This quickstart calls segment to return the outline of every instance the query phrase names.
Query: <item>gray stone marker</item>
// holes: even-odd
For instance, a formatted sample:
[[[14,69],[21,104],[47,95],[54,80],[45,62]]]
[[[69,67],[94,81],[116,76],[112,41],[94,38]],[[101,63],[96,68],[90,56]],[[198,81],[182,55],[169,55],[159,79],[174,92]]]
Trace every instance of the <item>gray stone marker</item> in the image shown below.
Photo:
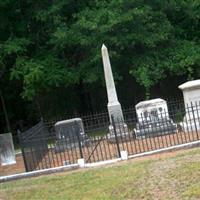
[[[136,110],[138,122],[136,125],[135,133],[137,138],[142,138],[166,134],[173,133],[176,131],[176,126],[170,118],[169,116],[167,104],[165,100],[158,98],[156,99],[155,99],[144,101],[141,102],[136,105]]]
[[[127,127],[128,126],[124,123],[124,119],[121,107],[121,104],[119,103],[117,95],[113,77],[110,61],[108,52],[107,47],[103,44],[101,49],[103,64],[104,69],[104,73],[106,85],[107,92],[108,102],[107,106],[110,120],[110,124],[109,129],[110,135],[107,137],[114,137],[112,122],[111,116],[113,116],[116,126],[116,131],[119,135],[120,132],[125,133],[123,132],[128,132]]]
[[[184,101],[186,112],[182,123],[181,124],[181,125],[185,132],[186,131],[193,131],[200,130],[200,121],[199,123],[200,117],[200,80],[195,80],[193,81],[189,81],[179,86],[179,89],[181,89],[183,93]]]
[[[59,151],[63,151],[63,150],[72,148],[80,146],[79,145],[79,140],[81,143],[82,144],[85,138],[85,134],[83,124],[81,119],[79,118],[72,118],[74,119],[65,120],[57,122],[54,126],[56,134],[57,139],[56,146],[56,150]]]
[[[15,154],[15,152],[13,142],[12,135],[11,133],[7,133],[5,134],[0,134],[0,162],[2,166],[14,164],[16,163]]]

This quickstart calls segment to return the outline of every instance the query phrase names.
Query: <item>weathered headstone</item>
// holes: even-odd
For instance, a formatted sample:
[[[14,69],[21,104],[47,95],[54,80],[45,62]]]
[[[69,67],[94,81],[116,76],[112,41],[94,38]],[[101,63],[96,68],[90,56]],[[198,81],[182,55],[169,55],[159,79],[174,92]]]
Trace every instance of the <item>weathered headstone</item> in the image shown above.
[[[0,162],[2,166],[7,165],[14,164],[16,163],[14,147],[12,138],[12,134],[11,133],[7,133],[5,134],[0,134]]]
[[[165,100],[158,98],[156,99],[155,99],[144,101],[141,102],[136,105],[136,110],[138,122],[136,125],[135,133],[137,138],[144,137],[148,137],[166,134],[175,132],[176,130],[176,126],[170,118],[169,116],[167,104]]]
[[[189,81],[179,86],[179,89],[181,89],[183,93],[185,108],[186,113],[184,117],[183,121],[181,124],[185,132],[186,131],[193,131],[200,130],[200,90],[200,80],[195,80],[193,81]]]
[[[108,51],[106,46],[103,44],[101,49],[102,57],[103,62],[104,72],[105,79],[107,92],[108,102],[107,106],[110,120],[110,124],[109,129],[110,133],[109,137],[114,137],[112,121],[112,116],[114,120],[114,121],[116,125],[116,133],[117,131],[119,135],[120,132],[128,132],[127,127],[128,126],[124,123],[124,119],[121,107],[121,104],[119,103],[117,95],[114,81],[111,66]]]
[[[74,119],[65,120],[57,122],[54,126],[56,134],[57,141],[56,144],[56,150],[58,151],[62,151],[65,149],[76,147],[77,147],[83,142],[85,134],[83,124],[81,119],[79,118],[72,118]]]

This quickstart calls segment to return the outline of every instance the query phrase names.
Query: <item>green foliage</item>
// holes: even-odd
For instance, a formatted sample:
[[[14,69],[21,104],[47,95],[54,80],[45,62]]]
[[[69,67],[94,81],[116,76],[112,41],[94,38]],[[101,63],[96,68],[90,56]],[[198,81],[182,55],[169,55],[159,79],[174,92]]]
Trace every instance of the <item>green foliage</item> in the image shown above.
[[[200,4],[199,0],[170,0],[166,1],[152,0],[148,1],[144,0],[140,1],[136,0],[125,1],[119,0],[90,0],[82,1],[66,0],[44,1],[40,2],[31,0],[27,1],[12,0],[0,1],[0,63],[1,89],[7,90],[4,83],[10,82],[13,88],[16,82],[20,85],[19,91],[24,99],[32,100],[41,99],[49,92],[62,87],[72,90],[75,87],[87,96],[92,96],[90,93],[91,88],[103,87],[105,84],[103,73],[100,48],[104,42],[108,47],[116,83],[128,77],[138,82],[138,84],[144,87],[146,94],[146,99],[150,97],[151,88],[164,79],[168,79],[167,75],[174,76],[185,77],[189,80],[200,77],[200,13]]]
[[[134,0],[130,1],[112,0],[114,1],[99,1],[79,3],[75,9],[73,1],[56,1],[52,3],[45,1],[41,4],[44,6],[38,7],[38,2],[30,1],[21,5],[16,4],[18,10],[14,15],[16,18],[23,14],[28,15],[28,19],[21,17],[22,21],[16,24],[14,27],[27,23],[26,31],[22,29],[11,30],[14,37],[9,34],[7,39],[2,46],[3,51],[6,56],[13,54],[16,55],[11,72],[11,78],[23,80],[24,88],[23,96],[27,98],[33,98],[39,91],[63,84],[66,85],[75,84],[82,80],[85,83],[94,83],[99,80],[103,81],[102,67],[100,55],[100,48],[102,43],[106,43],[110,50],[110,54],[115,63],[114,70],[116,77],[120,78],[122,69],[121,68],[122,56],[126,56],[127,61],[125,66],[138,82],[148,90],[154,85],[166,76],[166,72],[170,72],[179,75],[188,74],[188,79],[192,79],[196,73],[199,64],[199,44],[197,43],[199,31],[199,17],[198,13],[199,9],[199,5],[198,1],[168,1],[163,4],[157,2],[138,1]],[[188,26],[192,28],[192,39]]]
[[[65,66],[62,66],[62,63],[61,63],[53,57],[48,55],[45,57],[40,58],[42,59],[30,59],[19,57],[21,58],[17,58],[15,68],[12,69],[11,76],[11,80],[16,79],[23,80],[24,90],[22,94],[24,98],[32,99],[33,98],[39,93],[40,93],[42,89],[47,90],[52,87],[57,87],[61,85],[74,84],[78,81],[78,76],[74,76],[75,72],[74,71],[74,75],[72,71],[67,70]]]
[[[30,41],[24,38],[9,38],[8,40],[3,43],[2,48],[2,49],[4,53],[4,55],[9,55],[14,54],[19,55],[25,53],[27,50],[26,46],[27,47],[29,45]]]

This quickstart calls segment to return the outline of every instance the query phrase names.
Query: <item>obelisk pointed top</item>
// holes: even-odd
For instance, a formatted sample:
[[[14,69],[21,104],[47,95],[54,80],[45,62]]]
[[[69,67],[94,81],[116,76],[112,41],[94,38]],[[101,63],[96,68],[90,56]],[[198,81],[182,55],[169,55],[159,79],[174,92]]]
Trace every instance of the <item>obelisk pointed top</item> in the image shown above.
[[[115,87],[112,71],[110,61],[108,52],[107,47],[103,44],[101,49],[103,62],[104,72],[106,84],[107,90],[108,101],[109,103],[118,102],[118,100]]]
[[[103,44],[101,49],[104,50],[108,48],[104,45],[106,44]]]

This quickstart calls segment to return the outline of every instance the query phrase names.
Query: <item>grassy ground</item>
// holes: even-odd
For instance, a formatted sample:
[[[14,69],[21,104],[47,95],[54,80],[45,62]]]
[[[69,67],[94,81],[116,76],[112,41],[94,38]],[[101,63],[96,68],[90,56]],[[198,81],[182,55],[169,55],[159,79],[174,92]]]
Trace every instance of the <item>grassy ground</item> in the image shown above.
[[[122,199],[134,199],[138,200],[145,199],[149,200],[164,199],[175,199],[200,199],[200,148],[188,150],[173,154],[173,156],[162,156],[159,159],[158,156],[137,160],[130,160],[126,162],[121,162],[110,166],[92,169],[86,169],[58,174],[54,174],[47,176],[43,176],[36,178],[26,179],[0,184],[0,200],[28,200],[48,200],[66,200],[71,199],[75,200],[82,199],[89,199],[96,200],[100,199],[104,200],[111,199],[115,200]]]

